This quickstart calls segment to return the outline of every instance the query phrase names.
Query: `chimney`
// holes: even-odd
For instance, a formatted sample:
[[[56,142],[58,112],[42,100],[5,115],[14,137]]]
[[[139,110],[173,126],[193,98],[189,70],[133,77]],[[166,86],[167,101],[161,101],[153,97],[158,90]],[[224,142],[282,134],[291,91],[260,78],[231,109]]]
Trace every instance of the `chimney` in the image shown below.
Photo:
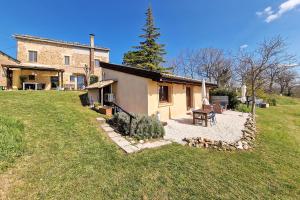
[[[95,35],[94,34],[90,34],[90,46],[94,48],[94,39]]]
[[[94,74],[94,49],[95,45],[94,44],[94,36],[95,36],[94,34],[90,34],[90,74]]]

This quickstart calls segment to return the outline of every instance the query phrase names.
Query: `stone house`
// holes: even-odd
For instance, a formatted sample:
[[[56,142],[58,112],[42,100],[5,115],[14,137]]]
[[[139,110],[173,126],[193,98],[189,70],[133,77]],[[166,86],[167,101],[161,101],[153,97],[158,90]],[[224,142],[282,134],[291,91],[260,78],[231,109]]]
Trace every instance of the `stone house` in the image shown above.
[[[9,59],[9,57],[1,55],[6,58],[4,61],[0,60],[1,69],[0,70],[1,75],[0,84],[10,89],[45,89],[47,90],[60,88],[71,89],[83,89],[86,84],[87,69],[89,69],[90,73],[101,79],[101,73],[100,62],[109,62],[109,49],[101,47],[95,46],[94,41],[94,35],[90,34],[90,44],[88,45],[68,42],[32,36],[26,35],[13,35],[17,42],[17,59]]]

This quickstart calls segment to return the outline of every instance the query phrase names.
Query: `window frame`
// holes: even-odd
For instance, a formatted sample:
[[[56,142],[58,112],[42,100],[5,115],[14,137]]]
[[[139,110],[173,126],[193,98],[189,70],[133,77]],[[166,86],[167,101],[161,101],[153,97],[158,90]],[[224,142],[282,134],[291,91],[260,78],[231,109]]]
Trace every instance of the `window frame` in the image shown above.
[[[101,63],[100,59],[94,59],[95,67],[101,67],[100,61]],[[97,62],[99,62],[99,65],[97,65]]]
[[[172,85],[166,84],[161,84],[159,85],[158,86],[158,96],[159,104],[163,105],[168,104],[172,104]],[[165,100],[161,100],[161,88],[167,88],[167,99]]]
[[[67,55],[65,55],[64,58],[64,65],[65,65],[69,66],[71,62],[71,57]],[[66,58],[68,58],[68,63],[66,63]]]
[[[28,53],[28,61],[31,63],[37,63],[38,57],[38,52],[33,50],[29,50]],[[31,60],[31,56],[32,54],[30,53],[33,53],[33,60]]]
[[[70,79],[70,83],[75,83],[76,81],[76,76],[74,75],[70,75]],[[72,82],[72,78],[71,77],[74,77],[74,80]]]

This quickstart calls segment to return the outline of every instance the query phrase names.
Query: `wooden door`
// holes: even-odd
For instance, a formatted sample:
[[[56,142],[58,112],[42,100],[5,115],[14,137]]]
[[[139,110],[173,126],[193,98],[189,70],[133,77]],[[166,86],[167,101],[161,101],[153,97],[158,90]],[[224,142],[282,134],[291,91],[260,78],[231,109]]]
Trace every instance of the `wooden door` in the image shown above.
[[[192,105],[191,90],[191,88],[190,87],[186,87],[186,102],[187,110],[191,109]]]

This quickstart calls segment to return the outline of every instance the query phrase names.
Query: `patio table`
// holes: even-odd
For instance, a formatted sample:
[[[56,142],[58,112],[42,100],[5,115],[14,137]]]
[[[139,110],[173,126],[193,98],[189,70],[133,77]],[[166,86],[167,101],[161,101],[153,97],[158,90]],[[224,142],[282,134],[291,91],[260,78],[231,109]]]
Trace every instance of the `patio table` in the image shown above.
[[[208,109],[196,109],[198,110],[194,110],[193,113],[193,124],[197,123],[196,122],[196,119],[200,119],[195,116],[197,115],[204,116],[205,123],[205,127],[209,126],[208,125],[208,114],[212,111]]]

